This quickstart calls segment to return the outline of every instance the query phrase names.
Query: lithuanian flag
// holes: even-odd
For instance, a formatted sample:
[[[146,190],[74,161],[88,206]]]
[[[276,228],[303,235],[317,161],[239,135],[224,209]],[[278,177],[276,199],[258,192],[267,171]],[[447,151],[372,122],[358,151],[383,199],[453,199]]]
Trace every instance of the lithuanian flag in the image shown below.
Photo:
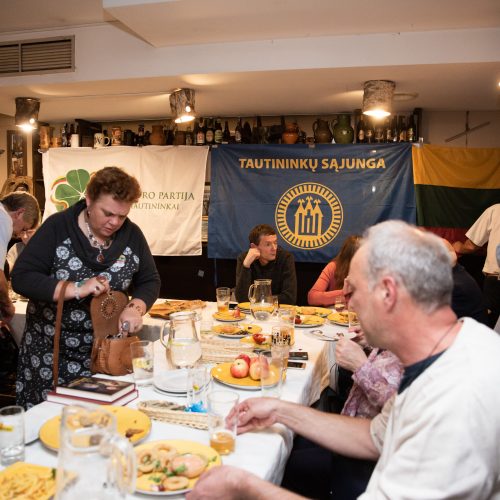
[[[486,208],[500,202],[500,148],[455,148],[427,145],[413,147],[412,155],[417,211],[417,224],[451,241],[465,241],[465,233]]]

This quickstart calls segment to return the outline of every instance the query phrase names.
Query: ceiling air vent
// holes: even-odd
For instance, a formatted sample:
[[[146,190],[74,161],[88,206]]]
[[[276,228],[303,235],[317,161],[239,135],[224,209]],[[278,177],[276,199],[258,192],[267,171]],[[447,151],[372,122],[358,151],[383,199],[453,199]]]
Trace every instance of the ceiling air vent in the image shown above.
[[[63,72],[74,71],[74,36],[70,37],[62,37],[46,39],[28,40],[0,44],[0,75],[5,76],[18,76],[22,74]]]

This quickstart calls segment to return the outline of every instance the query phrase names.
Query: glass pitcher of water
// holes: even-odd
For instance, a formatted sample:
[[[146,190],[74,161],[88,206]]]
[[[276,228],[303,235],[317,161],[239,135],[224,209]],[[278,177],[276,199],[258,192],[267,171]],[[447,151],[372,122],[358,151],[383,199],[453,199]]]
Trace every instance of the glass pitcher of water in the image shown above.
[[[116,418],[113,414],[98,406],[84,406],[71,405],[63,407],[60,430],[60,446],[58,456],[58,465],[56,479],[56,500],[73,500],[77,498],[104,500],[124,499],[135,490],[136,468],[135,454],[131,443],[125,438],[118,435],[117,430]]]
[[[259,321],[266,321],[270,319],[274,311],[274,304],[271,287],[272,279],[256,279],[249,289],[248,296],[250,303],[250,309],[254,318]]]
[[[165,323],[161,331],[160,340],[166,349],[167,359],[170,365],[176,368],[187,368],[195,365],[202,355],[201,345],[195,323],[197,314],[193,311],[184,311],[170,314],[170,320]]]

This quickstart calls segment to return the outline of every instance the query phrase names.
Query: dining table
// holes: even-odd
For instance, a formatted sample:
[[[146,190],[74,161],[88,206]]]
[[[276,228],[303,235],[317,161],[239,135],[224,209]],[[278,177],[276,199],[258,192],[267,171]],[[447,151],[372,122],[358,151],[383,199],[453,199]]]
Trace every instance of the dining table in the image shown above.
[[[339,333],[346,334],[348,327],[330,323],[325,317],[325,323],[319,326],[295,325],[295,343],[290,350],[308,353],[305,369],[288,369],[282,388],[281,399],[303,405],[310,405],[319,399],[322,390],[332,383],[331,378],[335,365],[335,341]],[[276,424],[268,429],[237,435],[235,451],[228,455],[222,456],[222,463],[239,467],[277,485],[281,483],[286,463],[293,446],[293,433],[282,424]],[[25,462],[57,468],[57,453],[48,449],[38,438],[39,429],[47,420],[61,413],[63,405],[46,401],[28,410],[25,415],[26,435]],[[161,440],[178,439],[194,441],[209,446],[208,431],[153,419],[150,433],[142,442]],[[167,320],[151,317],[147,314],[144,319],[145,328],[149,329],[148,338],[154,339],[154,379],[166,371],[173,369],[168,364],[165,347],[158,339],[159,333]],[[140,401],[168,401],[186,405],[186,396],[165,394],[152,385],[138,386],[139,397],[126,406],[136,409]],[[197,328],[201,329],[202,324],[206,334],[207,325],[223,324],[212,318],[217,309],[216,303],[207,302],[205,307],[198,309]],[[224,385],[213,378],[210,383],[209,391],[218,390],[229,390],[238,392],[241,401],[251,397],[260,397],[260,390],[241,389]],[[260,325],[263,334],[270,334],[272,326],[278,324],[279,318],[273,316],[267,321],[255,321],[249,313],[244,322]],[[148,495],[135,492],[130,498],[144,498]],[[132,375],[126,375],[115,379],[134,381]],[[234,339],[229,342],[239,343],[242,339]],[[18,314],[18,307],[16,303],[16,317]]]

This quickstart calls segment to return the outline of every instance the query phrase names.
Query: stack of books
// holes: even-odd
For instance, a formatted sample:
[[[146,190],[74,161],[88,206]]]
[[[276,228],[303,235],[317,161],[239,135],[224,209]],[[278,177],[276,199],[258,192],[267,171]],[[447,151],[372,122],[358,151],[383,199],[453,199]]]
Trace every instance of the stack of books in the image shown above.
[[[113,405],[117,406],[124,405],[132,401],[138,397],[138,392],[134,382],[120,381],[95,377],[81,377],[70,382],[56,387],[54,391],[49,392],[47,396],[47,401],[63,404],[86,404]]]

